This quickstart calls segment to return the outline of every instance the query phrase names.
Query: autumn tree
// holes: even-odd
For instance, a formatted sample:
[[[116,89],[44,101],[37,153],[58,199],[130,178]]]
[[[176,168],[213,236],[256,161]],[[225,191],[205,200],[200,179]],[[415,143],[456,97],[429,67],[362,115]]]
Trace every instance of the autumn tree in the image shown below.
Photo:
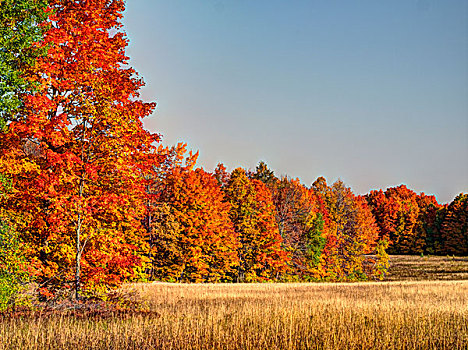
[[[376,191],[372,191],[365,196],[379,225],[381,232],[381,238],[389,240],[389,252],[396,254],[419,254],[424,251],[425,243],[425,238],[417,234],[418,222],[420,218],[420,210],[418,202],[418,195],[404,185],[396,187],[390,187],[384,193],[382,190]]]
[[[45,54],[45,50],[38,48],[35,44],[41,40],[45,28],[43,24],[47,16],[46,11],[47,1],[43,0],[4,0],[0,2],[0,131],[5,126],[7,121],[14,119],[23,103],[21,96],[24,93],[33,89],[34,85],[26,77],[25,73],[33,67],[37,58]]]
[[[332,185],[328,205],[328,209],[331,219],[335,224],[337,242],[336,246],[337,260],[337,265],[333,267],[334,271],[337,275],[338,279],[353,279],[360,276],[362,272],[360,268],[361,242],[357,241],[355,229],[357,225],[357,209],[356,209],[353,196],[349,188],[345,187],[341,180]]]
[[[320,277],[321,261],[321,256],[325,241],[324,232],[326,228],[324,217],[323,206],[320,206],[320,198],[311,192],[297,179],[291,179],[284,176],[278,179],[264,161],[261,161],[257,166],[254,172],[250,174],[250,178],[258,180],[264,183],[271,192],[275,208],[275,218],[281,235],[283,239],[284,248],[290,253],[292,266],[291,274],[293,279],[316,279]]]
[[[448,206],[442,223],[441,234],[444,244],[444,250],[447,254],[462,255],[468,255],[468,194],[460,193]]]
[[[313,183],[310,188],[315,194],[320,196],[324,200],[328,198],[329,194],[330,194],[326,179],[323,176],[319,176]]]
[[[152,233],[153,237],[151,255],[153,274],[155,279],[185,282],[216,282],[232,280],[238,265],[237,251],[239,246],[238,236],[232,225],[229,217],[230,205],[224,201],[224,196],[214,176],[200,169],[192,170],[184,170],[176,167],[162,182],[163,188],[151,211],[152,217]]]
[[[316,280],[323,278],[323,249],[325,245],[328,227],[326,210],[321,197],[301,184],[299,180],[286,177],[277,178],[272,170],[268,168],[265,162],[260,162],[250,177],[261,181],[267,186],[271,193],[275,207],[275,217],[284,246],[290,255],[292,267],[291,278],[295,280]]]
[[[45,50],[37,48],[36,43],[41,40],[44,29],[42,24],[47,17],[46,10],[47,2],[43,0],[2,0],[0,4],[0,134],[8,133],[8,124],[17,117],[24,103],[22,96],[27,92],[31,92],[35,86],[27,78],[27,72],[31,70],[37,58],[45,54]],[[5,198],[11,186],[11,180],[6,175],[14,176],[16,172],[24,170],[22,163],[15,163],[10,157],[12,152],[6,144],[0,143],[0,196]],[[0,207],[0,217],[5,215],[5,211]]]
[[[286,250],[291,253],[291,260],[294,270],[292,273],[300,280],[319,279],[322,259],[322,252],[325,245],[325,238],[324,233],[325,227],[325,222],[323,213],[318,202],[320,199],[300,183],[298,179],[293,180],[286,177],[283,177],[274,183],[270,188],[275,206],[275,216]]]
[[[147,253],[148,259],[148,264],[146,264],[146,273],[149,281],[161,280],[172,281],[180,280],[184,266],[184,251],[180,246],[180,238],[183,233],[181,224],[177,218],[175,211],[169,203],[159,202],[152,202],[147,214],[150,219],[148,230],[150,233],[148,236],[148,249]]]
[[[16,230],[11,224],[10,218],[0,211],[0,312],[16,304],[16,299],[23,287],[25,283],[29,282],[31,277],[30,268],[27,263],[24,252],[25,248],[19,238]],[[11,190],[11,181],[0,173],[0,197],[7,196]]]
[[[266,163],[262,161],[260,161],[256,168],[255,172],[251,174],[251,178],[261,181],[269,187],[274,185],[278,179],[276,177],[273,170],[269,169]]]
[[[381,229],[381,236],[389,239],[390,243],[389,251],[394,253],[413,254],[464,254],[467,248],[464,232],[464,226],[466,222],[464,202],[465,195],[461,194],[449,205],[440,205],[434,196],[429,196],[422,193],[418,194],[402,185],[397,187],[388,189],[384,192],[380,190],[369,193],[366,198],[374,214]]]
[[[249,282],[279,279],[287,271],[289,258],[282,246],[282,240],[275,222],[274,206],[271,195],[265,184],[258,180],[248,178],[244,169],[238,168],[231,173],[229,181],[224,188],[226,200],[231,205],[230,217],[240,241],[240,246],[238,250],[239,265],[236,278],[240,282]]]
[[[26,79],[27,72],[35,65],[36,58],[45,54],[45,50],[38,48],[35,44],[40,41],[45,28],[41,25],[47,17],[45,10],[47,3],[41,0],[5,0],[0,2],[0,134],[8,133],[8,124],[17,117],[24,103],[22,96],[27,92],[31,92],[36,87]],[[32,264],[26,264],[25,254],[28,250],[26,244],[22,242],[14,225],[14,218],[21,218],[21,213],[7,210],[0,206],[0,310],[14,304],[17,295],[24,283],[29,281],[32,274]],[[12,179],[16,174],[28,169],[29,165],[24,163],[15,163],[14,158],[14,150],[9,149],[5,144],[0,143],[0,203],[4,202],[13,190],[12,185]]]
[[[344,280],[365,279],[373,276],[376,272],[375,268],[377,261],[368,255],[376,253],[379,236],[379,229],[365,199],[354,195],[350,188],[346,187],[342,181],[335,182],[332,186],[328,187],[324,178],[319,178],[312,186],[312,190],[323,198],[329,215],[330,227],[323,253],[328,274],[328,278],[334,280]]]
[[[16,224],[23,240],[35,247],[29,259],[40,264],[41,281],[61,283],[73,280],[76,298],[78,299],[82,283],[93,288],[101,285],[117,284],[123,279],[133,275],[135,266],[140,263],[139,248],[143,246],[140,221],[144,213],[144,187],[140,177],[158,138],[143,129],[141,118],[150,114],[155,104],[144,103],[138,99],[138,90],[144,84],[132,68],[128,67],[125,52],[127,41],[120,22],[124,8],[124,0],[69,1],[61,0],[50,0],[45,32],[36,45],[39,49],[47,47],[47,55],[36,58],[36,64],[21,77],[36,87],[35,91],[19,94],[23,104],[19,114],[9,123],[9,133],[1,135],[0,144],[12,154],[10,163],[29,165],[13,177],[14,194],[1,204],[4,209],[23,212],[23,218]]]
[[[439,204],[434,196],[430,196],[420,193],[416,199],[419,209],[419,214],[415,230],[415,237],[414,252],[417,253],[441,254],[441,241],[442,239],[440,234],[441,226],[441,217],[443,209],[443,206]]]
[[[230,175],[223,163],[219,163],[215,169],[214,171],[214,175],[218,183],[221,188],[225,187],[228,183],[230,176]]]

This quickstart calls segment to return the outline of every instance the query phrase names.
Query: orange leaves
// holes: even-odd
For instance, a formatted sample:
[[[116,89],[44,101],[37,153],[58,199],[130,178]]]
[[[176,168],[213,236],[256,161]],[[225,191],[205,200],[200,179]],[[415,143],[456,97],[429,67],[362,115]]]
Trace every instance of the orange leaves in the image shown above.
[[[377,239],[389,239],[395,252],[411,253],[424,251],[429,237],[434,237],[433,249],[444,244],[451,253],[465,238],[466,202],[463,196],[450,206],[444,221],[439,217],[440,207],[434,198],[416,194],[404,186],[371,193],[366,197],[368,203],[340,181],[329,187],[324,178],[319,178],[309,189],[296,180],[286,178],[278,179],[265,163],[260,163],[254,174],[239,168],[230,173],[220,164],[213,174],[194,168],[199,152],[186,154],[185,143],[171,147],[155,146],[161,136],[145,131],[141,120],[153,112],[155,105],[137,99],[143,82],[128,64],[125,54],[127,39],[119,21],[124,10],[124,0],[95,0],[85,1],[51,0],[47,31],[36,45],[49,48],[48,53],[24,72],[24,79],[37,83],[37,91],[21,94],[24,104],[8,125],[9,133],[0,133],[0,170],[12,179],[13,188],[8,198],[0,199],[1,211],[12,215],[23,240],[28,243],[29,258],[38,264],[42,280],[69,281],[75,277],[77,290],[81,280],[89,285],[116,284],[133,277],[137,268],[147,267],[152,278],[182,281],[257,281],[287,279],[289,274],[296,274],[297,279],[365,279],[364,255],[386,246]],[[443,222],[443,234],[434,239],[439,223]]]
[[[295,273],[299,279],[309,279],[320,263],[320,258],[323,248],[322,243],[324,228],[320,209],[318,205],[316,196],[298,181],[284,177],[275,181],[271,177],[270,172],[264,168],[257,167],[257,173],[253,176],[259,176],[258,170],[261,170],[262,178],[266,180],[270,187],[272,192],[275,209],[275,216],[277,224],[285,246],[285,250],[291,253],[291,261],[293,265]]]
[[[148,215],[151,249],[149,253],[152,261],[151,274],[154,278],[165,280],[197,282],[208,281],[259,281],[276,279],[286,272],[288,265],[288,256],[282,248],[282,240],[275,223],[273,203],[268,189],[262,182],[248,179],[242,169],[237,169],[230,177],[224,170],[225,187],[221,187],[217,175],[208,174],[201,169],[191,170],[185,167],[176,166],[170,171],[166,171],[163,177],[156,180],[150,191],[156,190]]]
[[[236,252],[239,243],[235,232],[229,219],[229,207],[223,200],[223,195],[214,177],[200,169],[194,170],[176,168],[167,174],[158,186],[160,190],[157,200],[150,209],[149,214],[152,218],[150,243],[153,247],[151,253],[154,278],[193,282],[208,281],[215,282],[232,280],[235,268],[238,264]]]
[[[152,276],[157,279],[194,282],[231,280],[242,282],[277,280],[346,280],[365,279],[375,275],[383,276],[386,270],[384,243],[377,243],[379,229],[366,201],[362,197],[356,196],[341,181],[328,188],[324,179],[308,189],[297,180],[277,179],[266,166],[256,169],[262,172],[248,175],[241,167],[229,174],[223,165],[219,165],[212,176],[199,169],[194,171],[181,166],[184,148],[179,148],[182,152],[176,152],[174,147],[171,158],[162,161],[164,172],[156,171],[153,185],[149,187],[154,199],[150,207],[147,220],[151,222],[150,238],[152,266]],[[220,256],[230,264],[223,266],[224,274],[220,272]],[[378,253],[377,259],[372,260],[364,255]]]
[[[312,185],[312,190],[324,200],[330,224],[324,249],[324,262],[327,272],[326,278],[333,280],[346,280],[365,279],[370,277],[374,272],[365,268],[368,263],[365,254],[374,253],[379,235],[379,230],[374,218],[364,199],[353,194],[350,188],[346,187],[343,182],[339,181],[335,182],[331,187],[327,186],[325,179],[320,178]]]
[[[239,169],[233,171],[224,189],[226,199],[230,205],[230,217],[235,229],[239,236],[240,246],[238,252],[240,263],[239,270],[236,277],[238,281],[251,281],[274,280],[282,276],[288,269],[289,258],[282,246],[283,239],[280,235],[276,224],[273,200],[267,186],[257,180],[250,180],[243,169]]]
[[[413,254],[419,254],[425,251],[425,238],[422,234],[421,227],[424,213],[420,210],[426,205],[422,204],[433,201],[423,194],[418,195],[403,184],[397,187],[389,188],[385,191],[371,191],[366,197],[381,230],[381,237],[390,241],[389,251],[394,253]]]
[[[364,197],[358,195],[355,199],[355,203],[357,212],[356,217],[356,232],[357,238],[362,244],[364,254],[370,254],[374,252],[377,243],[379,239],[379,228],[373,215]]]
[[[27,79],[38,83],[37,91],[25,96],[21,117],[11,122],[9,134],[1,135],[2,146],[8,145],[9,162],[26,165],[14,173],[15,193],[5,205],[8,210],[20,210],[29,221],[22,221],[19,230],[35,248],[32,259],[37,257],[42,264],[42,278],[46,279],[55,275],[60,271],[67,271],[58,279],[69,280],[75,269],[80,276],[80,264],[72,266],[74,260],[83,262],[83,280],[95,284],[108,280],[119,281],[129,275],[140,259],[134,247],[144,247],[141,221],[144,211],[143,202],[145,197],[144,184],[140,179],[141,170],[152,166],[154,158],[149,155],[155,151],[153,143],[160,138],[143,129],[141,119],[150,114],[155,105],[137,100],[138,90],[143,83],[126,64],[125,48],[127,44],[118,21],[124,8],[123,1],[71,1],[53,0],[49,4],[53,12],[48,21],[49,25],[39,45],[49,48],[47,56],[39,57],[34,68],[25,73]],[[19,152],[27,142],[35,144],[36,150]],[[27,169],[38,169],[34,173]]]
[[[468,250],[466,207],[461,203],[466,203],[466,195],[462,194],[456,197],[451,204],[443,206],[438,204],[434,196],[428,196],[423,193],[418,194],[402,185],[394,188],[389,188],[385,191],[372,191],[366,198],[381,229],[381,237],[390,239],[389,251],[393,253],[414,254],[428,253],[433,254],[465,254]]]

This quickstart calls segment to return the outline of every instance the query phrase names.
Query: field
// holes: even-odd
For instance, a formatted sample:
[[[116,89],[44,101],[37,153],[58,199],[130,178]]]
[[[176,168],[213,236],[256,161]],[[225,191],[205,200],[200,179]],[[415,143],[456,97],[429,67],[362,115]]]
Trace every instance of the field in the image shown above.
[[[58,314],[36,315],[0,319],[0,349],[235,349],[468,349],[468,281],[458,280],[449,281],[446,275],[444,281],[403,281],[327,284],[208,284],[198,285],[157,283],[128,285],[126,289],[134,289],[144,303],[145,311],[118,314],[92,313],[77,315]],[[411,262],[391,259],[399,263],[392,266],[411,265],[420,266],[419,256]]]
[[[442,256],[412,256],[398,255],[396,256],[391,256],[390,259],[391,266],[388,274],[385,279],[388,281],[417,281],[440,280],[468,280],[468,257]]]

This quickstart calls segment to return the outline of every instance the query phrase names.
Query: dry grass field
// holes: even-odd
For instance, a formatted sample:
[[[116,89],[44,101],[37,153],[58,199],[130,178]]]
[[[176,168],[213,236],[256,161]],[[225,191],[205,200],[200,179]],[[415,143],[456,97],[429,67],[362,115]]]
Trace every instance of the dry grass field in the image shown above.
[[[385,280],[389,281],[400,281],[445,280],[468,280],[468,257],[442,256],[414,256],[396,255],[390,257],[391,266]]]
[[[129,285],[124,288],[136,290],[147,311],[127,313],[117,315],[89,314],[80,317],[64,314],[33,315],[13,318],[0,317],[0,349],[360,349],[468,349],[468,281],[405,281],[327,284],[207,284],[199,285],[158,283]]]

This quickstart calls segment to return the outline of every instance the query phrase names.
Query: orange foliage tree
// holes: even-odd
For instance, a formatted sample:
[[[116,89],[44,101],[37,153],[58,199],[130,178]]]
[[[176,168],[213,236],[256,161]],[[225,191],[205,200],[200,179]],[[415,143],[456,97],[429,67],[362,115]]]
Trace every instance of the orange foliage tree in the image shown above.
[[[420,254],[424,253],[439,254],[443,253],[443,238],[441,235],[441,222],[444,215],[444,207],[437,202],[434,196],[428,196],[423,193],[417,194],[403,185],[392,188],[388,188],[385,192],[381,190],[377,191],[372,191],[365,196],[371,208],[381,230],[381,237],[390,240],[389,252],[396,254]]]
[[[448,205],[440,205],[434,196],[429,196],[422,193],[418,194],[402,185],[394,188],[389,188],[385,191],[372,191],[365,196],[375,216],[381,231],[381,237],[390,241],[389,252],[396,254],[453,254],[462,255],[468,253],[466,197],[463,193],[456,197],[453,202]]]
[[[231,204],[230,217],[239,238],[240,246],[238,250],[239,264],[236,279],[240,282],[250,282],[272,280],[277,280],[284,276],[288,269],[289,258],[282,245],[283,241],[275,221],[275,209],[270,192],[264,183],[258,180],[248,178],[246,172],[239,167],[232,172],[227,183],[223,188],[227,202]]]
[[[256,170],[250,177],[261,181],[268,187],[272,195],[275,208],[275,217],[285,250],[290,254],[291,261],[290,280],[317,280],[323,278],[323,258],[322,254],[326,239],[326,232],[328,228],[326,218],[327,214],[321,198],[301,184],[299,180],[286,177],[277,178],[272,170],[268,168],[265,162],[261,161],[256,168]]]
[[[374,218],[364,199],[353,194],[350,188],[346,187],[342,181],[335,182],[332,186],[328,187],[324,178],[318,178],[310,189],[323,198],[328,213],[329,223],[329,230],[323,252],[327,274],[326,278],[332,280],[344,280],[365,279],[382,273],[376,269],[382,263],[369,255],[375,252],[378,245],[379,229]]]
[[[151,233],[152,237],[151,246],[151,268],[154,279],[185,282],[210,282],[231,281],[238,265],[237,250],[239,246],[238,236],[231,223],[229,217],[230,205],[224,201],[223,193],[214,176],[200,169],[193,170],[176,167],[161,181],[161,190],[150,210],[152,216]]]
[[[29,259],[40,265],[41,283],[60,283],[73,281],[76,299],[83,283],[89,288],[118,283],[123,279],[131,277],[140,260],[137,250],[143,246],[140,221],[144,212],[144,187],[139,178],[158,137],[143,130],[141,119],[151,113],[155,105],[138,100],[138,90],[144,84],[127,65],[125,50],[127,43],[120,21],[124,7],[124,0],[107,0],[79,1],[49,0],[48,28],[38,45],[47,48],[49,54],[38,58],[36,64],[24,76],[37,87],[36,91],[22,96],[24,104],[17,118],[9,124],[9,133],[1,135],[1,144],[9,150],[10,161],[15,164],[22,164],[24,168],[13,176],[14,193],[1,206],[7,210],[22,212],[23,216],[16,224],[23,240],[32,247]]]
[[[327,227],[324,218],[323,208],[320,204],[320,198],[310,191],[297,180],[289,179],[284,177],[275,182],[271,189],[275,206],[276,219],[280,233],[283,238],[285,247],[291,254],[291,260],[293,268],[293,279],[306,280],[313,280],[320,279],[323,275],[323,257],[322,255],[326,240],[326,233]]]

